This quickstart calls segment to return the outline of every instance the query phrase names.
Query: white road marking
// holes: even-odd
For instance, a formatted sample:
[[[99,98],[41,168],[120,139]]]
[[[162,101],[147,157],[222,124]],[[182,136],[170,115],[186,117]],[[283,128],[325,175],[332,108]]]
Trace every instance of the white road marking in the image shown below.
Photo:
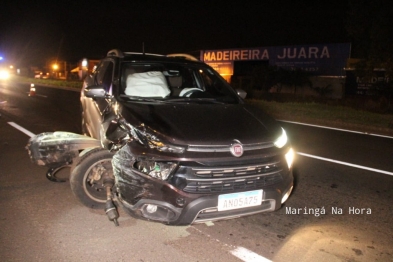
[[[288,121],[284,120],[277,120],[277,121],[289,123],[294,124],[309,126],[314,127],[328,129],[334,130],[347,132],[360,134],[374,136],[380,137],[393,139],[393,137],[391,136],[389,136],[377,134],[365,132],[356,131],[344,129],[328,127],[329,126],[324,126],[309,124],[297,122]]]
[[[391,172],[386,171],[378,169],[368,167],[354,164],[349,163],[331,159],[320,157],[304,153],[298,152],[297,153],[297,154],[303,156],[321,160],[338,164],[349,166],[361,169],[363,169],[371,171],[385,174],[393,176],[393,173]]]
[[[212,238],[210,235],[205,233],[199,229],[194,226],[190,226],[192,227],[197,231],[208,238],[210,238],[214,240],[222,245],[226,247],[230,247],[231,249],[229,252],[241,260],[247,262],[272,262],[272,261],[258,254],[243,247],[239,247],[224,243],[217,239]]]
[[[235,256],[241,260],[247,262],[272,262],[272,261],[249,250],[245,248],[241,247],[237,247],[237,248],[231,251],[231,254]]]
[[[9,122],[7,123],[20,131],[24,133],[28,136],[30,137],[34,137],[36,135],[26,129],[13,122]]]

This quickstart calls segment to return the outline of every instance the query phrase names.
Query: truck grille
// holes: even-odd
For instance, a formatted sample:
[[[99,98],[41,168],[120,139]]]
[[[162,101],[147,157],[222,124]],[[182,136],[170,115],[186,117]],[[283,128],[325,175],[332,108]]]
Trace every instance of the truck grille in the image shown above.
[[[244,167],[209,168],[192,168],[195,178],[187,178],[187,184],[183,189],[183,191],[191,193],[209,193],[232,192],[239,190],[246,189],[246,190],[260,188],[278,183],[283,180],[281,174],[282,169],[278,167],[278,162],[268,164],[248,166]]]

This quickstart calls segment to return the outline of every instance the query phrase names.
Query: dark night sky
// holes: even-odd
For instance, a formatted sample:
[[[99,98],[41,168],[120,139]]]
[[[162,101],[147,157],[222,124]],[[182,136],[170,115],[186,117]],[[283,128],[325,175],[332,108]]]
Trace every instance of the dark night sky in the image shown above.
[[[0,20],[0,54],[14,63],[20,63],[28,65],[39,64],[51,57],[56,57],[60,60],[77,61],[83,57],[100,58],[110,49],[119,48],[125,51],[142,51],[142,43],[144,42],[146,52],[157,53],[188,52],[204,49],[215,49],[302,44],[334,43],[349,42],[345,28],[345,21],[348,10],[347,1],[329,0],[307,1],[267,0],[256,3],[252,1],[170,1],[129,0],[125,1],[62,1],[37,1],[22,2],[6,0],[2,5]]]

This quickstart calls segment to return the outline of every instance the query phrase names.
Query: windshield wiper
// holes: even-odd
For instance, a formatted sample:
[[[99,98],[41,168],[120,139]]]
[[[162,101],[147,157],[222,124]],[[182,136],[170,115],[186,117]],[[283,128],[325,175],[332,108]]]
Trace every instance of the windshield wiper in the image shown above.
[[[170,102],[183,102],[200,103],[206,103],[223,104],[227,104],[224,102],[216,100],[218,99],[212,98],[194,98],[184,97],[180,97],[178,98],[170,98],[165,101]]]
[[[139,97],[123,95],[120,95],[120,97],[125,98],[128,100],[142,102],[146,102],[161,103],[165,103],[168,101],[166,101],[161,98],[158,99],[145,97]]]

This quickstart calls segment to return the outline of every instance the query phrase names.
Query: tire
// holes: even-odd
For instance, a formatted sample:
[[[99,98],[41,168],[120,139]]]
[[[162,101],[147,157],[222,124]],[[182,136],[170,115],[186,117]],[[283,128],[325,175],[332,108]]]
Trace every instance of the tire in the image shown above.
[[[73,169],[70,176],[70,183],[72,192],[81,203],[89,208],[98,209],[104,209],[106,201],[106,191],[101,180],[103,180],[102,173],[106,170],[112,170],[112,166],[111,161],[114,154],[107,150],[100,148],[91,150],[82,157]]]

